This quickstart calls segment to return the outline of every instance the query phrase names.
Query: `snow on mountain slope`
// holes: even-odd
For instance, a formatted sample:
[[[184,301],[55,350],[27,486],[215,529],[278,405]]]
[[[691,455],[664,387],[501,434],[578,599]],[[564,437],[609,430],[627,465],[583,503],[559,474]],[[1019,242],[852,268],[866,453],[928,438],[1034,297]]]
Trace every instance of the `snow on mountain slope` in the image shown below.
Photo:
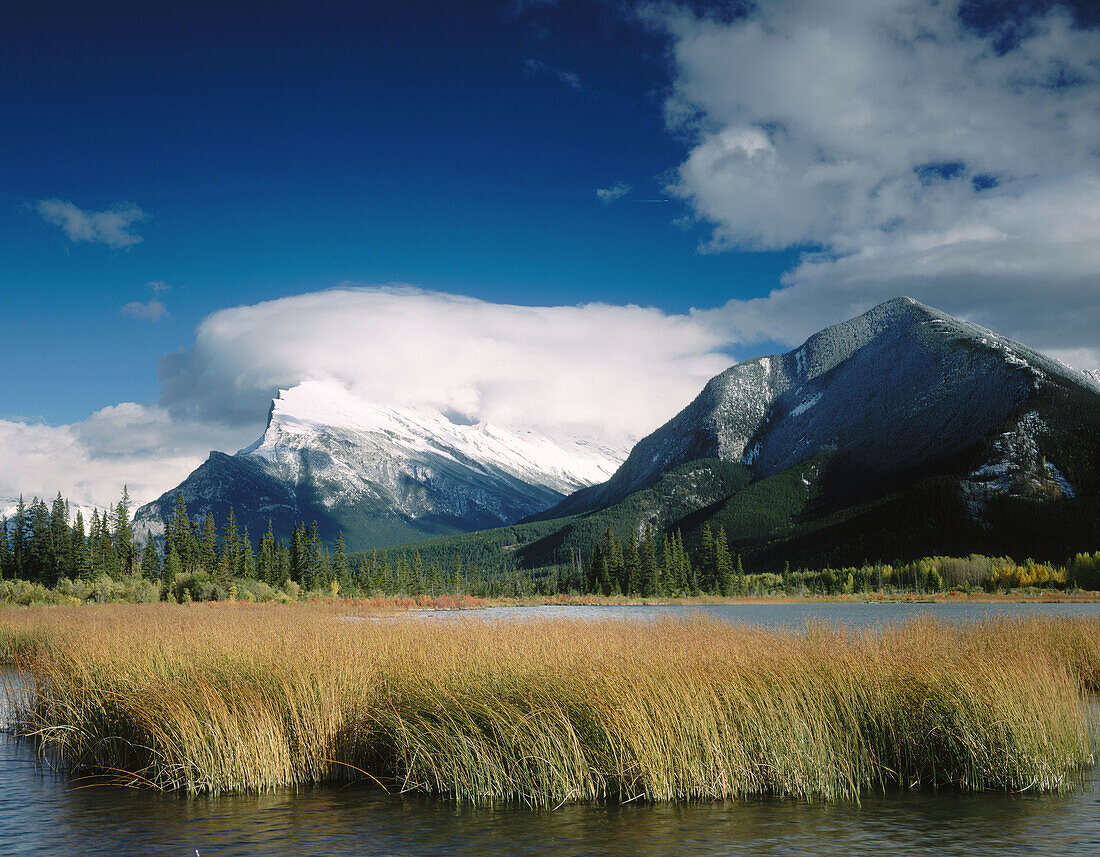
[[[437,457],[481,475],[495,469],[514,478],[564,494],[608,478],[623,460],[624,452],[584,439],[557,441],[531,430],[511,431],[483,423],[458,424],[437,411],[374,406],[360,399],[338,383],[309,381],[281,393],[273,403],[267,430],[257,442],[239,453],[263,458],[278,467],[294,466],[286,450],[307,447],[321,437],[337,437],[357,444],[363,452],[373,450],[389,454],[399,450],[407,459]],[[367,462],[348,463],[352,470]]]
[[[467,424],[430,409],[383,407],[364,401],[336,382],[310,381],[281,392],[273,402],[264,434],[252,445],[231,456],[215,453],[182,484],[142,509],[134,516],[138,527],[156,533],[160,521],[171,514],[177,492],[182,493],[191,514],[213,512],[220,521],[232,505],[238,518],[254,535],[266,528],[268,517],[283,534],[297,521],[317,519],[329,537],[344,531],[350,546],[378,546],[430,535],[504,525],[544,509],[574,490],[607,479],[624,459],[626,451],[585,438],[556,439],[530,430],[511,430],[483,423]]]
[[[758,477],[779,473],[825,447],[838,451],[851,470],[884,475],[961,451],[983,438],[1051,379],[1092,390],[1096,385],[1085,376],[1020,344],[906,298],[896,298],[850,320],[822,330],[792,352],[740,362],[709,381],[698,397],[673,419],[637,444],[623,465],[607,483],[580,491],[538,517],[552,517],[604,507],[648,485],[669,469],[694,458],[715,457],[750,464]]]

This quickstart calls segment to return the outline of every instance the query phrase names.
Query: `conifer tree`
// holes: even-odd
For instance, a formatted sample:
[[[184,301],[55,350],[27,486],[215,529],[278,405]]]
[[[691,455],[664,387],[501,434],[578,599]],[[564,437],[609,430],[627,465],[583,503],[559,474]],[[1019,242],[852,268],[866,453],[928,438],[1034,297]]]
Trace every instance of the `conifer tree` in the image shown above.
[[[166,523],[166,555],[169,550],[174,549],[180,562],[181,569],[189,571],[193,570],[196,561],[195,538],[191,522],[182,493],[177,493],[175,508],[170,521]]]
[[[204,518],[202,526],[202,536],[199,548],[197,565],[209,574],[213,574],[216,572],[218,556],[216,526],[212,510]]]
[[[223,529],[221,548],[221,554],[218,561],[227,568],[228,576],[236,575],[240,562],[240,539],[238,531],[238,524],[234,509],[230,506]]]
[[[23,496],[20,495],[15,513],[11,523],[10,534],[12,578],[17,579],[24,579],[25,575],[24,570],[25,555],[28,538],[28,522],[26,505]]]
[[[710,522],[706,521],[703,525],[701,535],[701,546],[696,564],[698,579],[698,589],[707,592],[714,592],[717,574],[715,555],[715,544]]]
[[[89,580],[92,576],[90,554],[85,531],[85,525],[82,512],[78,510],[70,532],[70,550],[71,576],[75,579]]]
[[[351,573],[342,532],[339,532],[331,559],[332,575],[338,584],[341,591],[349,592],[352,587]]]
[[[124,485],[122,496],[114,508],[111,518],[111,534],[113,541],[120,573],[126,575],[132,574],[135,569],[136,550],[134,544],[133,532],[129,514],[131,502],[128,492],[128,487]]]
[[[632,526],[628,545],[624,557],[624,582],[623,595],[635,595],[639,593],[641,572],[641,558],[635,531]]]
[[[319,529],[317,521],[313,521],[310,528],[307,541],[307,561],[314,588],[327,588],[331,581],[331,572],[325,550],[319,534]]]
[[[170,591],[177,577],[183,573],[183,564],[175,545],[171,545],[168,549],[164,564],[162,578],[162,585],[166,593]]]
[[[277,575],[276,552],[276,545],[273,530],[273,520],[269,518],[268,527],[266,532],[261,540],[256,562],[258,578],[268,584],[274,586],[281,585]]]
[[[276,544],[275,562],[277,583],[280,588],[285,589],[292,578],[291,575],[291,558],[290,551],[281,540]]]
[[[153,538],[149,538],[142,553],[141,564],[141,576],[147,580],[154,582],[159,582],[161,574],[160,558]]]
[[[48,587],[56,586],[56,577],[55,558],[51,548],[49,510],[44,501],[36,497],[31,506],[29,516],[29,533],[25,555],[25,566],[24,573],[27,579],[40,583]]]
[[[257,573],[255,558],[247,527],[245,527],[241,537],[237,553],[237,561],[236,576],[247,579],[256,579]]]
[[[734,587],[733,576],[733,565],[728,546],[728,542],[724,527],[719,526],[715,541],[716,593],[726,596],[732,595]]]
[[[644,597],[650,597],[657,593],[659,577],[655,540],[651,525],[647,523],[643,538],[642,563],[642,575],[639,587],[639,593]]]
[[[10,547],[8,539],[8,525],[6,517],[0,517],[0,580],[13,576],[11,570],[12,559]]]
[[[76,577],[72,571],[71,550],[71,540],[69,536],[69,511],[67,503],[58,492],[50,510],[49,520],[50,538],[50,546],[54,561],[53,580],[58,580],[63,577]]]

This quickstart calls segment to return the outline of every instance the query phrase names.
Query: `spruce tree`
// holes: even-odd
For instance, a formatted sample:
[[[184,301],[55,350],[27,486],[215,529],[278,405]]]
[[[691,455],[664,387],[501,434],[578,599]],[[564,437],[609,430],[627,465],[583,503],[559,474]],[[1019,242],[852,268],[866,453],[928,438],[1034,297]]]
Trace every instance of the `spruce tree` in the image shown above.
[[[343,533],[338,534],[331,559],[332,573],[333,577],[339,585],[341,591],[350,592],[352,585],[351,572],[346,550]]]
[[[636,534],[632,527],[628,545],[624,557],[624,582],[623,595],[635,595],[639,592],[641,572],[641,559]]]
[[[70,552],[72,572],[71,576],[75,579],[87,580],[92,578],[91,559],[85,531],[85,526],[82,512],[78,510],[70,532]]]
[[[734,584],[733,579],[733,565],[728,546],[728,542],[724,527],[719,526],[715,542],[716,593],[725,596],[733,595]]]
[[[235,576],[246,579],[257,579],[256,561],[247,527],[244,527],[237,552],[237,564]]]
[[[714,593],[717,576],[714,536],[709,521],[703,523],[701,535],[701,545],[696,564],[698,579],[698,588],[709,593]]]
[[[50,510],[50,544],[55,566],[53,573],[55,581],[63,577],[76,577],[72,570],[71,541],[69,537],[69,511],[67,503],[58,492]]]
[[[24,567],[25,556],[28,539],[28,521],[26,505],[23,496],[20,495],[10,529],[11,561],[12,574],[9,576],[15,579],[25,579]]]
[[[212,510],[206,514],[202,526],[202,536],[199,546],[197,565],[209,574],[213,574],[216,572],[218,557],[218,550],[216,526]]]
[[[273,530],[273,521],[269,518],[268,527],[266,532],[261,540],[260,547],[257,557],[257,578],[273,586],[278,586],[280,582],[277,575],[276,552],[276,545]]]
[[[227,568],[229,577],[236,575],[240,562],[239,552],[240,548],[240,539],[238,531],[238,524],[234,509],[231,505],[223,529],[221,548],[221,554],[218,561]]]
[[[0,519],[0,580],[12,576],[11,571],[12,557],[8,537],[8,525],[6,517]]]
[[[135,569],[136,552],[134,542],[134,537],[129,514],[131,502],[128,492],[128,487],[124,485],[121,499],[114,508],[111,522],[112,536],[121,574],[128,575],[132,574]]]
[[[141,576],[147,580],[154,582],[159,582],[161,574],[160,557],[153,538],[150,537],[147,541],[142,554],[141,563]]]

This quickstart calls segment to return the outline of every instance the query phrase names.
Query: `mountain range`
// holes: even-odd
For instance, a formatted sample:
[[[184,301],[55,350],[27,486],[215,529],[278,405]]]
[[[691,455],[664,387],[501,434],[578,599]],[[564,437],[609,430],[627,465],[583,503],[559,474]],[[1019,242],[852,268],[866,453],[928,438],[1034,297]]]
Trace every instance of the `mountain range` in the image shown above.
[[[1030,553],[1095,549],[1100,541],[1100,383],[1095,376],[1075,370],[1018,343],[907,298],[898,298],[816,334],[791,352],[739,362],[711,380],[687,407],[628,451],[585,439],[552,439],[536,433],[457,424],[441,414],[373,407],[337,385],[312,382],[279,394],[262,438],[233,457],[215,453],[180,486],[138,512],[137,522],[153,531],[182,492],[192,512],[224,514],[230,504],[255,536],[271,518],[283,533],[296,519],[317,517],[330,537],[340,528],[356,548],[382,547],[438,534],[479,533],[416,543],[424,553],[462,550],[537,567],[586,553],[609,526],[623,534],[649,526],[666,533],[679,531],[690,545],[706,522],[725,528],[732,548],[767,569],[788,562],[835,563],[970,551]]]

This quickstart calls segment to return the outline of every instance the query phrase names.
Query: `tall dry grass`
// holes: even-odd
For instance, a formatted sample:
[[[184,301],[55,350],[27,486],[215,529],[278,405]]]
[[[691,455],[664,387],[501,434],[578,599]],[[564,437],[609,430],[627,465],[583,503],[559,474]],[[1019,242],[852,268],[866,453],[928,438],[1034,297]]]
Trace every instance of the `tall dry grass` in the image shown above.
[[[1100,619],[1008,619],[958,626],[922,620],[868,632],[815,623],[796,633],[737,626],[699,618],[646,623],[565,621],[489,622],[474,619],[355,621],[323,611],[281,605],[115,605],[0,614],[0,638],[36,642],[11,646],[25,690],[20,703],[22,729],[59,751],[73,772],[98,772],[135,785],[196,791],[251,790],[306,783],[362,780],[390,789],[434,792],[469,801],[517,801],[548,807],[565,801],[719,799],[760,793],[854,799],[866,789],[937,787],[1010,790],[1063,788],[1093,759],[1082,697],[1100,687]]]

